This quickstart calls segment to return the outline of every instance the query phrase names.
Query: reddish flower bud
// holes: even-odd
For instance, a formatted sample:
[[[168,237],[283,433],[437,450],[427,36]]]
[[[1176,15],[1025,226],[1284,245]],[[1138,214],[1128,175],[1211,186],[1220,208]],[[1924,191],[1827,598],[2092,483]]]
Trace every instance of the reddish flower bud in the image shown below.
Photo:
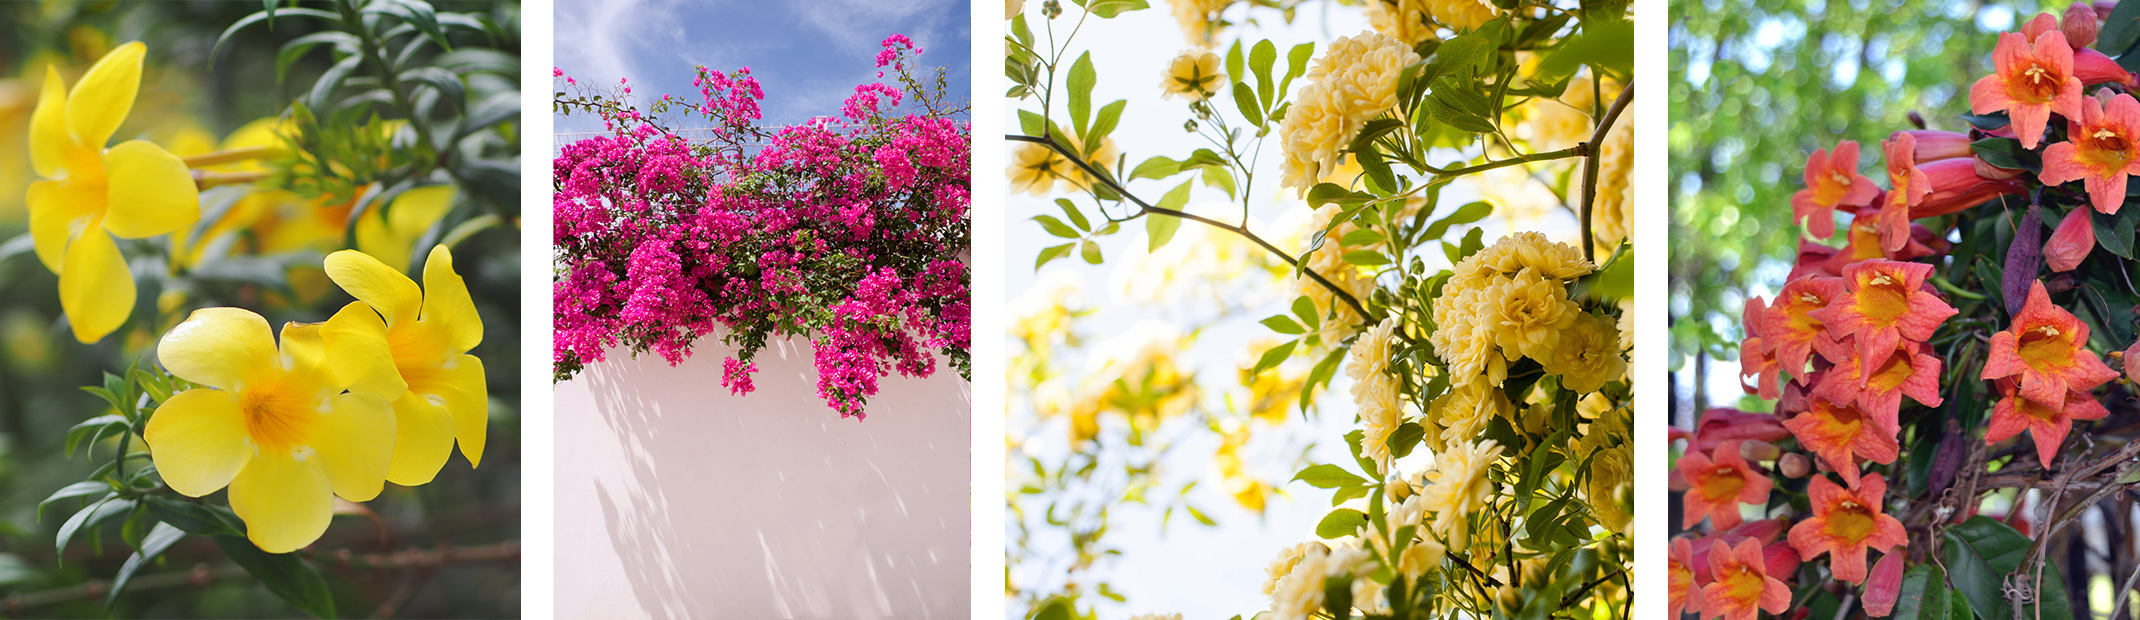
[[[1988,163],[1980,159],[1975,159],[1975,170],[1978,176],[1993,180],[2006,180],[2022,174],[2025,170],[1999,167]]]
[[[2059,30],[2058,18],[2048,13],[2038,13],[2023,26],[2022,33],[2032,42],[2044,33]],[[2069,45],[2074,47],[2078,46],[2069,41]]]
[[[1979,205],[1998,196],[2023,193],[2024,189],[2020,183],[2010,180],[1997,180],[1977,175],[1975,159],[1944,160],[1917,166],[1928,178],[1933,191],[1909,209],[1909,219],[1920,219],[1950,214]]]
[[[1904,567],[1904,554],[1892,551],[1884,554],[1873,567],[1869,578],[1864,585],[1862,597],[1867,614],[1872,617],[1886,617],[1890,615],[1899,597]]]
[[[1811,473],[1812,465],[1811,460],[1802,453],[1791,453],[1783,456],[1778,465],[1779,472],[1786,477],[1795,479],[1802,478]]]
[[[1703,412],[1687,452],[1712,452],[1718,446],[1726,442],[1746,440],[1777,441],[1793,436],[1773,414],[1748,412],[1727,408],[1717,408]]]
[[[1750,440],[1741,443],[1740,454],[1750,461],[1760,462],[1777,460],[1781,454],[1780,449],[1773,444],[1765,441]]]
[[[2140,341],[2136,341],[2134,345],[2123,353],[2123,367],[2128,379],[2140,382]]]
[[[2095,237],[2090,215],[2092,211],[2087,208],[2076,208],[2065,216],[2044,246],[2042,251],[2046,264],[2055,272],[2064,272],[2073,270],[2086,258],[2095,246]]]
[[[1763,557],[1769,574],[1778,575],[1790,575],[1795,572],[1802,560],[1800,555],[1794,547],[1787,541],[1777,541],[1767,545],[1763,549]]]
[[[1729,543],[1735,543],[1740,540],[1747,539],[1754,539],[1766,544],[1778,541],[1786,531],[1784,521],[1777,519],[1763,519],[1743,523],[1726,532],[1722,538]]]
[[[2114,83],[2130,86],[2134,84],[2133,75],[2102,52],[2089,48],[2080,48],[2073,51],[2073,76],[2085,85],[2091,85],[2105,83]]]
[[[2100,20],[2090,6],[2083,2],[2074,2],[2064,13],[2062,17],[2061,29],[2068,39],[2069,44],[2077,48],[2088,47],[2096,41],[2100,27]]]
[[[1956,132],[1932,130],[1909,130],[1896,133],[1907,133],[1913,136],[1915,144],[1914,154],[1917,163],[1921,165],[1940,160],[1964,157],[1972,157],[1974,153],[1970,145],[1971,141],[1968,135]]]

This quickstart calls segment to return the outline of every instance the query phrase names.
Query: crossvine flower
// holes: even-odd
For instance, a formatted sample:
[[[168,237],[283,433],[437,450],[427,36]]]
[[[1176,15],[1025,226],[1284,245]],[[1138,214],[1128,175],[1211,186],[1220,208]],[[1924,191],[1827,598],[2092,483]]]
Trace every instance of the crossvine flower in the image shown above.
[[[1838,339],[1845,334],[1855,337],[1858,349],[1871,351],[1892,351],[1905,339],[1922,342],[1929,339],[1946,319],[1959,312],[1924,287],[1933,269],[1930,264],[1874,259],[1854,264],[1843,270],[1844,292],[1823,309],[1810,312],[1809,316],[1823,322]],[[1864,359],[1861,372],[1872,375],[1881,359]]]
[[[1788,539],[1804,558],[1812,558],[1828,552],[1831,556],[1830,569],[1836,579],[1855,584],[1862,583],[1867,575],[1867,551],[1889,552],[1893,548],[1907,544],[1907,535],[1900,521],[1884,512],[1886,482],[1883,474],[1873,473],[1862,477],[1857,485],[1845,488],[1822,476],[1813,477],[1808,489],[1813,515],[1791,527]]]
[[[1823,239],[1834,235],[1834,221],[1831,214],[1839,207],[1860,207],[1870,205],[1882,192],[1870,179],[1858,172],[1859,143],[1847,140],[1839,142],[1832,152],[1824,149],[1816,151],[1808,157],[1804,172],[1806,187],[1792,195],[1793,218],[1804,220],[1809,232]]]
[[[2051,144],[2044,151],[2042,172],[2038,178],[2049,187],[2077,180],[2082,181],[2095,211],[2114,215],[2125,201],[2128,176],[2140,173],[2140,101],[2128,94],[2118,94],[2108,98],[2107,104],[2094,98],[2083,98],[2080,116],[2068,119],[2068,141]]]
[[[445,245],[434,246],[424,266],[424,285],[420,290],[414,281],[368,254],[347,249],[327,256],[324,266],[330,278],[357,299],[337,312],[323,327],[324,342],[334,373],[351,382],[353,390],[373,392],[391,401],[398,435],[387,480],[410,487],[430,482],[449,459],[456,442],[472,466],[479,466],[485,443],[489,408],[483,361],[466,353],[482,340],[483,326],[463,279],[453,270],[451,253]]]
[[[1850,484],[1857,484],[1860,472],[1856,460],[1861,457],[1877,463],[1892,463],[1900,455],[1895,422],[1883,420],[1869,413],[1850,400],[1835,400],[1817,396],[1811,399],[1810,410],[1782,422],[1798,439],[1801,445],[1825,461]]]
[[[368,391],[344,391],[349,385],[330,370],[319,324],[285,324],[280,349],[265,319],[251,311],[234,308],[200,309],[161,338],[157,358],[172,375],[204,386],[179,392],[163,403],[149,420],[144,436],[159,474],[173,490],[190,497],[203,497],[227,486],[230,507],[246,525],[248,539],[267,553],[286,553],[310,545],[324,533],[332,516],[334,495],[352,501],[369,501],[381,492],[395,444],[396,422],[387,400]],[[377,355],[360,351],[342,355]]]
[[[2029,431],[2041,463],[2047,467],[2053,463],[2059,448],[2072,428],[2074,421],[2098,420],[2108,416],[2108,411],[2100,402],[2086,392],[2076,390],[2068,391],[2063,402],[2056,406],[2046,406],[2020,396],[2015,382],[2010,379],[2002,379],[1997,384],[2003,397],[1994,407],[1985,436],[1987,446],[2019,435],[2024,430]]]
[[[2002,33],[1994,51],[1994,72],[1973,83],[1970,94],[1972,112],[1979,115],[2007,111],[2016,135],[2025,149],[2035,149],[2041,140],[2050,115],[2055,112],[2070,119],[2082,116],[2082,81],[2074,75],[2074,53],[2062,32],[2050,31],[2031,38],[2024,33],[2012,32]]]
[[[1759,540],[1749,538],[1738,541],[1735,545],[1714,547],[1708,555],[1713,581],[1702,588],[1703,618],[1720,617],[1726,620],[1755,620],[1761,611],[1779,615],[1788,610],[1790,603],[1790,589],[1769,572]]]
[[[2043,283],[2037,280],[2032,285],[2026,302],[2007,330],[1994,334],[1991,339],[1989,359],[1980,375],[1985,381],[2013,377],[2018,385],[2018,395],[2042,406],[2063,409],[2069,391],[2085,391],[2117,377],[2117,372],[2109,368],[2086,346],[2090,328],[2071,313],[2051,303]]]
[[[1691,529],[1707,517],[1717,529],[1728,529],[1741,524],[1739,503],[1765,504],[1774,485],[1767,475],[1754,469],[1740,453],[1741,444],[1738,440],[1719,443],[1712,453],[1690,452],[1677,461],[1678,470],[1693,488],[1684,496],[1683,527]]]
[[[172,233],[200,219],[198,190],[183,160],[151,142],[130,139],[106,150],[105,145],[130,113],[138,91],[146,46],[138,41],[119,46],[100,59],[69,91],[56,68],[48,66],[43,87],[30,121],[29,144],[32,164],[41,181],[31,184],[26,198],[36,255],[59,279],[61,303],[76,338],[83,343],[97,342],[126,322],[134,305],[136,293],[132,274],[113,237],[137,239]]]

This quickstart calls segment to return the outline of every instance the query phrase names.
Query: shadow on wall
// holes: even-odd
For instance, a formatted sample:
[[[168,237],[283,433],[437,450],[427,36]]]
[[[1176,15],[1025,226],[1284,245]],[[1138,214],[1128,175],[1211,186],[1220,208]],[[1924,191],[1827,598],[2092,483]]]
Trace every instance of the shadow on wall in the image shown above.
[[[755,393],[739,398],[720,385],[722,350],[709,346],[677,368],[652,355],[634,360],[621,351],[557,387],[557,609],[559,617],[728,618],[962,618],[969,615],[970,386],[943,364],[927,380],[888,376],[868,407],[868,420],[842,419],[817,397],[810,349],[797,342],[776,342],[759,354]]]

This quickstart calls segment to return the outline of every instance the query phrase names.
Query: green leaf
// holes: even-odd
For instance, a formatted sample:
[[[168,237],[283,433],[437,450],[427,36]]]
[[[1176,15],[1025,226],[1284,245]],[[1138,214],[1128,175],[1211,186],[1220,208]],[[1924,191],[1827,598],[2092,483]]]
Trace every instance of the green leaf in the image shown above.
[[[2140,44],[2140,2],[2124,2],[2120,1],[2102,24],[2095,47],[2103,52],[2112,56],[2127,56],[2136,44]]]
[[[86,530],[93,530],[95,526],[112,517],[124,514],[134,508],[136,501],[128,499],[120,499],[116,493],[110,493],[100,500],[92,503],[80,510],[61,526],[56,537],[56,550],[63,555],[67,544],[78,534]]]
[[[1127,104],[1127,100],[1117,100],[1102,107],[1095,120],[1088,141],[1092,143],[1099,143],[1116,128]]]
[[[1067,600],[1056,596],[1044,602],[1033,615],[1029,616],[1029,620],[1077,620],[1074,611],[1074,604]]]
[[[425,67],[403,73],[401,78],[410,82],[429,86],[438,91],[442,98],[452,103],[455,110],[466,113],[466,87],[458,76],[447,70],[436,67]]]
[[[1113,18],[1125,12],[1148,9],[1150,5],[1144,0],[1091,0],[1085,5],[1087,10],[1094,15],[1103,18]]]
[[[1034,268],[1036,272],[1050,262],[1068,255],[1076,244],[1072,243],[1067,243],[1045,248],[1038,253]]]
[[[1482,201],[1476,201],[1464,205],[1449,215],[1429,224],[1420,238],[1430,240],[1440,240],[1451,227],[1476,222],[1490,215],[1493,209],[1492,204]]]
[[[1036,113],[1025,110],[1019,110],[1021,134],[1037,138],[1046,136],[1048,125],[1046,118]]]
[[[1299,76],[1304,75],[1307,64],[1313,55],[1314,43],[1303,43],[1295,46],[1288,51],[1288,66],[1286,74],[1280,82],[1277,97],[1280,101],[1288,94],[1291,82]]]
[[[1259,322],[1277,333],[1289,335],[1299,335],[1305,333],[1305,329],[1290,317],[1280,313],[1266,318]]]
[[[39,504],[37,508],[37,519],[41,522],[43,510],[48,506],[57,502],[69,499],[88,497],[108,493],[113,490],[111,484],[98,480],[91,480],[71,484],[58,490]]]
[[[217,536],[212,539],[228,557],[280,597],[303,612],[319,618],[335,618],[336,611],[331,592],[325,580],[317,570],[296,554],[272,554],[262,551],[245,538],[229,536]]]
[[[1633,267],[1634,263],[1634,251],[1630,249],[1619,254],[1594,276],[1594,281],[1589,290],[1590,294],[1610,301],[1614,301],[1631,298],[1634,293]]]
[[[1585,23],[1582,32],[1566,40],[1559,49],[1539,63],[1538,74],[1541,79],[1553,79],[1573,75],[1577,67],[1586,64],[1601,67],[1611,75],[1626,76],[1633,74],[1634,26],[1630,20],[1612,19]]]
[[[1415,422],[1405,422],[1398,427],[1386,441],[1386,445],[1393,457],[1400,458],[1407,456],[1421,443],[1425,436],[1425,429]]]
[[[1295,315],[1301,319],[1303,325],[1312,330],[1319,329],[1321,317],[1313,301],[1308,296],[1303,295],[1296,298],[1292,304],[1291,309]]]
[[[1950,611],[1949,591],[1944,575],[1936,564],[1928,563],[1910,569],[1905,573],[1892,620],[1947,620]]]
[[[2076,210],[2091,214],[2097,243],[2104,249],[2119,257],[2130,259],[2135,257],[2134,244],[2136,227],[2140,227],[2140,209],[2120,209],[2119,213],[2112,215],[2103,214],[2083,205]],[[2069,218],[2078,213],[2068,213]]]
[[[352,55],[334,64],[320,76],[311,89],[308,98],[310,106],[323,111],[332,109],[327,105],[332,94],[357,67],[364,57],[360,55]]]
[[[261,11],[249,15],[232,24],[219,36],[211,50],[211,62],[215,59],[221,48],[233,35],[247,27],[267,20],[274,15],[266,11]],[[314,9],[296,8],[283,8],[276,13],[282,16],[292,16],[307,17],[332,21],[340,21],[340,16],[334,13]]]
[[[1994,137],[1971,142],[1971,148],[1983,162],[2001,168],[2026,170],[2041,173],[2041,161],[2039,155],[2021,147],[2020,142],[2015,139]]]
[[[1078,231],[1091,231],[1090,222],[1071,200],[1064,198],[1056,198],[1055,203],[1062,210],[1069,221]]]
[[[1232,97],[1243,117],[1249,120],[1250,124],[1261,127],[1265,124],[1261,109],[1258,105],[1256,94],[1243,82],[1234,82],[1231,91]]]
[[[1373,145],[1369,145],[1355,153],[1355,158],[1365,174],[1367,189],[1375,194],[1394,195],[1399,191],[1393,171]]]
[[[1333,464],[1317,464],[1302,470],[1296,474],[1292,481],[1303,481],[1316,488],[1331,489],[1352,486],[1365,486],[1369,484],[1369,480]]]
[[[1081,233],[1052,216],[1043,214],[1034,216],[1030,219],[1039,223],[1048,234],[1058,237],[1069,239],[1078,239],[1082,237]]]
[[[2006,127],[2011,124],[2011,119],[2003,112],[1985,115],[1965,114],[1956,116],[1975,127],[1987,131],[1995,131]]]
[[[1451,76],[1444,76],[1435,82],[1433,92],[1425,101],[1427,109],[1432,118],[1456,129],[1474,133],[1488,133],[1495,130],[1492,103],[1488,101],[1480,85],[1475,82]]]
[[[1264,371],[1274,367],[1285,361],[1297,347],[1300,341],[1292,340],[1264,352],[1256,365],[1251,371],[1250,375],[1259,375]]]
[[[1132,172],[1129,178],[1130,180],[1143,179],[1162,179],[1179,173],[1182,169],[1182,163],[1163,156],[1154,156],[1139,164]]]
[[[286,79],[288,67],[309,51],[322,44],[330,44],[332,48],[342,53],[357,53],[361,44],[359,39],[353,35],[343,32],[330,30],[309,34],[293,39],[282,46],[278,52],[276,59],[276,74],[278,83]]]
[[[1237,39],[1230,48],[1225,58],[1225,66],[1227,74],[1238,79],[1245,75],[1244,70],[1244,54],[1242,50],[1243,41]]]
[[[1340,508],[1328,513],[1317,525],[1316,532],[1319,537],[1325,539],[1332,539],[1359,533],[1359,528],[1367,524],[1367,516],[1362,511],[1346,508]]]
[[[1082,140],[1087,136],[1091,119],[1091,94],[1096,82],[1096,73],[1088,51],[1081,55],[1074,63],[1067,76],[1067,85],[1069,92],[1068,110],[1073,120],[1076,135]],[[1081,141],[1080,144],[1091,145],[1091,141]]]
[[[1332,183],[1321,183],[1310,189],[1306,198],[1311,208],[1318,208],[1325,204],[1337,203],[1343,206],[1351,206],[1361,204],[1373,199],[1372,195],[1352,191]]]
[[[1358,250],[1345,253],[1342,258],[1345,262],[1366,267],[1375,267],[1389,264],[1388,258],[1378,251]]]
[[[127,423],[126,417],[116,414],[111,414],[89,419],[77,424],[68,431],[64,445],[64,454],[71,459],[75,447],[85,438],[90,438],[87,445],[92,445],[104,434],[111,431],[113,426],[124,428]],[[115,397],[105,399],[111,402]],[[85,386],[85,391],[92,390]],[[98,391],[103,388],[93,388]]]
[[[1945,559],[1950,581],[1983,619],[2002,620],[2011,617],[2012,611],[2003,594],[2005,576],[2025,568],[2032,582],[2036,567],[2023,567],[2022,562],[2032,541],[1998,520],[1978,516],[1945,530]],[[2041,584],[2031,584],[2038,595],[2042,618],[2072,618],[2063,580],[2055,563],[2043,566]],[[2022,609],[2022,617],[2037,617],[2038,609]]]
[[[1103,263],[1102,253],[1100,247],[1092,241],[1087,240],[1080,243],[1079,249],[1081,258],[1089,264],[1097,265]]]
[[[1182,220],[1176,216],[1159,213],[1148,213],[1146,217],[1146,228],[1148,236],[1148,251],[1156,251],[1169,242],[1181,225]],[[1164,195],[1156,206],[1163,209],[1179,211],[1187,204],[1194,181],[1190,180],[1182,183]]]
[[[1386,238],[1382,233],[1368,229],[1360,229],[1347,233],[1341,237],[1340,244],[1346,246],[1364,246],[1383,242]]]
[[[107,611],[113,605],[132,577],[143,565],[159,556],[170,547],[185,536],[185,532],[167,523],[157,523],[143,540],[141,548],[126,561],[114,578],[105,604]]]
[[[1257,81],[1256,89],[1260,94],[1260,103],[1263,108],[1268,108],[1272,103],[1274,92],[1271,73],[1276,57],[1275,45],[1268,40],[1257,41],[1251,50],[1248,59],[1248,64]]]
[[[158,519],[191,534],[213,536],[245,536],[244,524],[226,507],[207,505],[154,495],[145,498],[150,510]]]

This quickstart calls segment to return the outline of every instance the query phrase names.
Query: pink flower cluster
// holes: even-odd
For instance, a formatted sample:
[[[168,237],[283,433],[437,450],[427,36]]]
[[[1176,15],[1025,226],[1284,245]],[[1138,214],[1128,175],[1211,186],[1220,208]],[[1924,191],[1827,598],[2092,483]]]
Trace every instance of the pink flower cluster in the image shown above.
[[[942,354],[961,375],[970,378],[970,122],[922,110],[894,116],[908,93],[878,83],[859,86],[843,120],[820,118],[797,126],[758,127],[763,92],[746,68],[730,74],[699,68],[700,104],[690,109],[728,130],[708,141],[685,140],[629,105],[591,106],[611,127],[610,134],[565,145],[554,162],[554,379],[563,381],[615,348],[657,353],[673,365],[687,359],[697,339],[717,332],[736,353],[724,361],[722,384],[739,395],[753,390],[754,356],[771,338],[809,337],[815,350],[819,395],[836,411],[859,418],[885,375],[928,376]],[[920,51],[903,36],[893,35],[878,63],[906,73],[898,48]],[[766,136],[763,148],[740,148],[747,136]]]

